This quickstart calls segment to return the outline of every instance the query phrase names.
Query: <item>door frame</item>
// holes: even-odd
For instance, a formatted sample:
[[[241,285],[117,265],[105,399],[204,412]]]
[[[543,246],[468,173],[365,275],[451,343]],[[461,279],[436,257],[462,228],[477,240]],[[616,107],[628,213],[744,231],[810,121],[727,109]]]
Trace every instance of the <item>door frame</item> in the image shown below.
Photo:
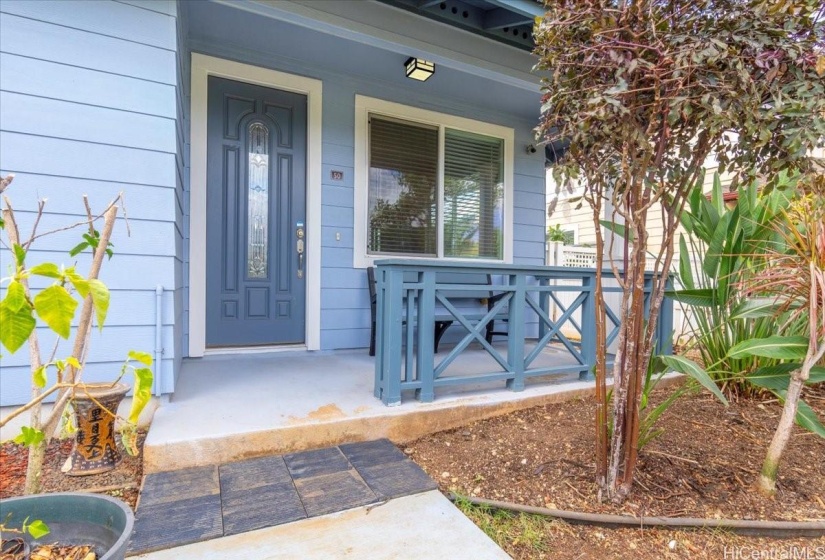
[[[208,76],[215,76],[253,84],[307,95],[306,228],[307,233],[306,264],[305,345],[307,350],[320,350],[321,268],[321,231],[322,81],[196,53],[191,54],[191,77],[189,219],[189,357],[202,357],[206,350],[206,236],[207,116]]]

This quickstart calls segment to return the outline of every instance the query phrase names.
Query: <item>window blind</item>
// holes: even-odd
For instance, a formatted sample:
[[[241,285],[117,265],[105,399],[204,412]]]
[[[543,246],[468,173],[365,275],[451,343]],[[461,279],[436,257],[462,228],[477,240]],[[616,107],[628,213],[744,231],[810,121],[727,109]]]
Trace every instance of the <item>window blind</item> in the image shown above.
[[[449,257],[482,258],[502,259],[503,193],[503,140],[474,133],[447,129],[445,135],[444,220],[444,255]]]
[[[437,256],[437,235],[438,129],[413,123],[371,116],[369,124],[369,139],[368,252],[375,254],[405,254],[427,256]]]

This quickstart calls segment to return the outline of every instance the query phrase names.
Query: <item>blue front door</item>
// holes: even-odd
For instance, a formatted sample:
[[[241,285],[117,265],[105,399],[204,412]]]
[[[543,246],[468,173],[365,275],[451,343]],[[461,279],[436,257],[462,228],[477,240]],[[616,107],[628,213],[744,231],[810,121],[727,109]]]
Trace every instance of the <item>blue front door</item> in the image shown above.
[[[208,347],[263,345],[302,343],[305,339],[305,243],[312,240],[305,239],[306,141],[306,96],[210,76],[208,87],[208,117],[206,303],[206,343]]]

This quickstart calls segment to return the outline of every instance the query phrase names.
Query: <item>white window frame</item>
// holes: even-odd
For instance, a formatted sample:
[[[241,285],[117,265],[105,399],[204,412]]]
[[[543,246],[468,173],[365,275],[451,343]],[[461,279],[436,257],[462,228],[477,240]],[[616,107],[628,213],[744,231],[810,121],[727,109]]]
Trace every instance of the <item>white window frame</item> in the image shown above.
[[[447,261],[513,263],[513,197],[514,175],[514,129],[502,126],[364,96],[356,95],[355,104],[355,140],[354,199],[353,264],[355,268],[365,268],[373,265],[375,260],[391,258],[416,259],[434,259]],[[421,256],[370,255],[367,251],[367,236],[369,181],[369,115],[390,117],[437,127],[439,131],[438,192],[438,232],[437,257]],[[504,215],[502,227],[502,259],[444,257],[443,222],[444,141],[446,128],[461,130],[502,139],[504,143],[503,200]]]
[[[570,232],[573,234],[573,242],[572,246],[577,246],[579,237],[579,224],[573,224],[567,225],[565,224],[561,224],[561,230],[563,233]]]

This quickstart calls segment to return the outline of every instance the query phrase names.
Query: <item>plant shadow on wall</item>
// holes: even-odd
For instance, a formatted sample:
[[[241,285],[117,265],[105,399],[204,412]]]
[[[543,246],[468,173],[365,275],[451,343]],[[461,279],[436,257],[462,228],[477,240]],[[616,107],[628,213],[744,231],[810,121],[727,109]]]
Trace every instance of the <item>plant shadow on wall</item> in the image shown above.
[[[40,493],[46,446],[56,432],[75,436],[74,448],[64,470],[73,475],[92,474],[114,467],[119,459],[119,449],[114,436],[115,419],[119,419],[122,447],[129,453],[136,452],[137,420],[150,399],[153,378],[151,354],[131,350],[113,380],[87,384],[82,377],[90,349],[91,332],[95,324],[102,332],[109,308],[110,291],[99,278],[102,263],[113,256],[112,234],[123,199],[122,194],[115,198],[100,213],[94,214],[85,195],[83,201],[87,214],[85,219],[48,231],[39,231],[45,215],[46,200],[38,200],[35,212],[20,213],[31,220],[31,232],[26,239],[21,236],[21,223],[6,192],[15,176],[0,178],[0,192],[3,196],[2,220],[0,224],[4,232],[3,247],[11,253],[10,276],[2,278],[6,293],[0,304],[0,341],[5,351],[13,354],[28,342],[31,400],[0,419],[0,427],[28,412],[29,424],[23,427],[14,441],[29,447],[25,494]],[[76,263],[68,266],[51,262],[37,262],[36,241],[44,237],[72,230],[82,231],[81,238],[68,254]],[[48,529],[48,519],[28,519],[19,527],[4,527],[5,530],[25,530],[33,539],[41,538]],[[117,417],[117,404],[131,388],[132,402],[127,418]],[[54,335],[55,340],[41,343],[44,331],[43,325]],[[55,401],[51,411],[45,415],[41,405],[49,400]],[[88,274],[80,273],[78,262],[88,264]],[[69,349],[61,349],[61,341],[66,341]],[[131,386],[123,382],[131,377]]]

